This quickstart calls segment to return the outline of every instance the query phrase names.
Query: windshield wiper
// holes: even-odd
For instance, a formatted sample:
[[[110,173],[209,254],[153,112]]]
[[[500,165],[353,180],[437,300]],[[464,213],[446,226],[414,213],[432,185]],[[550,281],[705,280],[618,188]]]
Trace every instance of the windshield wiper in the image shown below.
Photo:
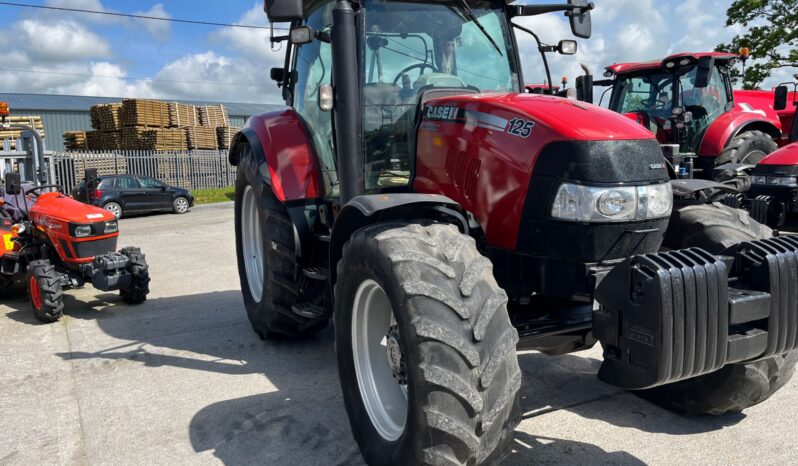
[[[496,50],[501,56],[504,56],[499,46],[489,34],[480,22],[471,9],[468,5],[467,0],[459,0],[458,2],[461,9],[466,18],[475,23],[475,24]]]

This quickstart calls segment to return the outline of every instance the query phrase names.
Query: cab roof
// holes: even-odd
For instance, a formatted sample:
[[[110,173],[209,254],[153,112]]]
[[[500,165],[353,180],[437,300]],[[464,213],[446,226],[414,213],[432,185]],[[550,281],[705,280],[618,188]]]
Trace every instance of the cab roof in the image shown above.
[[[616,63],[605,68],[615,74],[625,74],[642,71],[650,70],[665,69],[666,63],[680,60],[686,58],[692,61],[697,61],[701,58],[706,57],[711,57],[721,61],[728,61],[734,59],[739,58],[739,55],[730,53],[720,52],[700,52],[696,53],[686,52],[674,54],[661,59],[642,62]]]

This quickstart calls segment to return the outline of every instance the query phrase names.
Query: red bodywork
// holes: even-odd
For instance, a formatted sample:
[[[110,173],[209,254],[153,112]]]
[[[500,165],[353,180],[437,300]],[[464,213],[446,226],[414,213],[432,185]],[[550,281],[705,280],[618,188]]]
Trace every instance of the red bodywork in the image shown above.
[[[115,216],[104,209],[82,203],[60,193],[43,193],[36,199],[35,203],[30,209],[29,217],[31,222],[38,234],[46,236],[64,263],[71,264],[90,263],[94,257],[81,257],[76,252],[77,243],[104,241],[104,250],[97,252],[97,255],[115,251],[118,232],[106,235],[92,236],[82,238],[72,237],[69,224],[89,225],[117,220]]]
[[[484,230],[489,245],[515,251],[524,204],[537,157],[548,143],[566,140],[634,140],[653,139],[652,134],[636,123],[613,112],[590,104],[555,97],[529,94],[470,95],[434,99],[425,106],[457,107],[472,115],[465,124],[445,121],[425,122],[420,125],[417,146],[416,175],[412,190],[420,193],[441,194],[447,196],[475,215]],[[534,122],[530,135],[526,138],[508,133],[509,122],[514,119]]]
[[[309,142],[313,140],[306,130],[294,109],[284,109],[254,116],[248,120],[247,127],[255,133],[265,153],[274,194],[281,201],[286,201],[319,198],[322,194],[320,176],[314,152]]]
[[[793,166],[798,165],[798,142],[796,142],[783,147],[767,156],[760,161],[759,165]]]

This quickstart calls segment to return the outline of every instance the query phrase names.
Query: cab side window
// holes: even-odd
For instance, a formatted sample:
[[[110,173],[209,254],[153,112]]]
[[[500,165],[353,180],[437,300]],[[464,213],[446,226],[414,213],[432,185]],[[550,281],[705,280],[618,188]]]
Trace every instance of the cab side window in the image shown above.
[[[294,66],[297,79],[294,86],[294,107],[306,124],[310,133],[321,166],[323,181],[328,195],[337,196],[338,187],[332,129],[332,112],[325,112],[319,109],[318,102],[319,87],[324,84],[331,84],[332,62],[330,45],[319,40],[315,40],[310,43],[299,46],[294,58]],[[308,17],[307,24],[315,30],[330,31],[332,20],[331,12],[335,4],[329,3],[320,7]]]

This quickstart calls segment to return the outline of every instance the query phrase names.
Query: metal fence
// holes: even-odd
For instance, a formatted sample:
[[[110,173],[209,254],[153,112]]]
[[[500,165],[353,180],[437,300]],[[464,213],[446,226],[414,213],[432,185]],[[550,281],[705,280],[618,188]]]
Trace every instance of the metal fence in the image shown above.
[[[85,169],[97,169],[99,175],[133,174],[154,177],[168,184],[190,189],[224,188],[234,185],[236,167],[229,165],[226,151],[197,151],[175,152],[147,151],[121,151],[86,152],[76,151],[53,153],[53,166],[55,174],[55,181],[63,187],[65,192],[69,192],[84,179]]]

